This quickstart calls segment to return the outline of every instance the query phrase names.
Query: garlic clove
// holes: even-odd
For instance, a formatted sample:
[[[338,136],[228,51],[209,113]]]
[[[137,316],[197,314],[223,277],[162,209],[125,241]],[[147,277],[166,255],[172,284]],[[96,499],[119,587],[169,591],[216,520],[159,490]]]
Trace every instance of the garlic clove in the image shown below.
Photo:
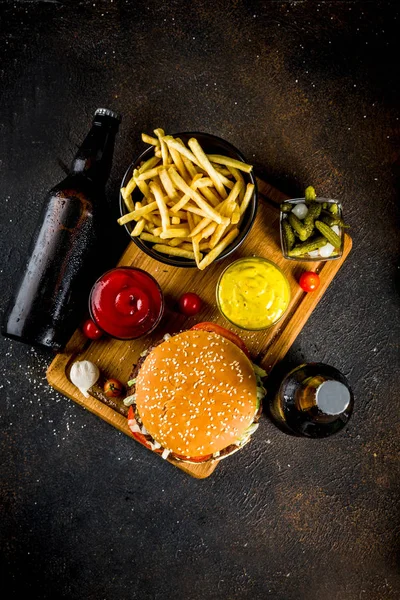
[[[70,375],[70,380],[80,391],[86,398],[89,397],[88,391],[98,380],[100,376],[100,372],[97,366],[93,363],[89,361],[85,360],[86,361],[77,361],[71,366]]]

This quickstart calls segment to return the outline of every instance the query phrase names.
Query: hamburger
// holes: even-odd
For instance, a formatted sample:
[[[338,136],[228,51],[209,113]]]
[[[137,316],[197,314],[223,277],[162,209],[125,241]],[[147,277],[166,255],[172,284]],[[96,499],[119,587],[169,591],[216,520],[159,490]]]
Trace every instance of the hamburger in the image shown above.
[[[251,362],[245,343],[235,334],[215,324],[201,323],[190,329],[174,335],[168,335],[144,352],[131,374],[128,384],[128,394],[123,403],[129,405],[128,424],[135,439],[154,451],[160,453],[163,457],[191,463],[196,463],[222,459],[243,447],[257,428],[262,408],[262,399],[265,393],[261,378],[267,374]]]

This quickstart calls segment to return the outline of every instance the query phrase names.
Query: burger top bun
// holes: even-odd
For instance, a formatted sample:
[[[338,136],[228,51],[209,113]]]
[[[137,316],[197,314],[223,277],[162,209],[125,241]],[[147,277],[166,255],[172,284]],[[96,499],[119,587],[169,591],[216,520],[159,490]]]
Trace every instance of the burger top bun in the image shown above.
[[[252,365],[243,351],[232,342],[217,334],[200,330],[189,330],[172,337],[158,345],[148,354],[139,372],[136,382],[136,407],[142,423],[150,435],[163,447],[176,454],[188,457],[206,456],[221,450],[236,442],[251,424],[257,409],[257,395],[256,380]]]

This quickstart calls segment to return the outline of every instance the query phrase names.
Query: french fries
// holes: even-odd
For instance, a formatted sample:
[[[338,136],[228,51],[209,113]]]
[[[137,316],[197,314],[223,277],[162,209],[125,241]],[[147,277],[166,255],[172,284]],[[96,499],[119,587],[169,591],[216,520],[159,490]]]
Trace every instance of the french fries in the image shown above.
[[[117,220],[120,225],[132,223],[131,236],[152,244],[153,249],[162,254],[194,260],[199,270],[205,270],[232,243],[239,233],[241,224],[254,193],[254,184],[245,181],[253,166],[238,160],[217,154],[207,154],[195,137],[190,138],[186,146],[181,139],[165,134],[164,129],[158,128],[153,131],[154,135],[142,134],[142,141],[153,147],[154,155],[134,169],[131,178],[120,191],[128,212]]]

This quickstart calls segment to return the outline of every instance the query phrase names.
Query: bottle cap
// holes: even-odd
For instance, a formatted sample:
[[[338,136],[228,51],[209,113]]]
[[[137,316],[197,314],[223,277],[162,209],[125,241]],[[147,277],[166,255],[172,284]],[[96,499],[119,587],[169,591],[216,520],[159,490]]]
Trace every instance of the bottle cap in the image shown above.
[[[351,399],[351,395],[349,390],[343,383],[332,380],[328,380],[323,383],[317,388],[316,395],[316,403],[319,409],[326,415],[338,415],[344,412],[349,405]]]
[[[107,116],[116,119],[120,123],[122,119],[121,115],[118,113],[109,109],[103,108],[99,108],[95,111],[94,115],[97,116]]]

